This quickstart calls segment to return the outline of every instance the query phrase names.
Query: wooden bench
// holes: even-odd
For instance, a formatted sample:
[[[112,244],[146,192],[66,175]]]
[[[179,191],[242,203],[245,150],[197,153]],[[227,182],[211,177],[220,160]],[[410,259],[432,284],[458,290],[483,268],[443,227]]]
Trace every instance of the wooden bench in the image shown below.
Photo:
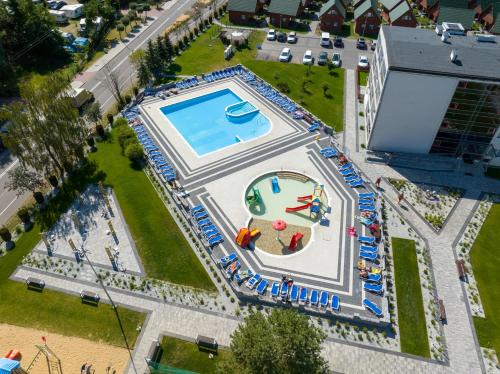
[[[36,278],[32,277],[28,277],[26,280],[26,282],[28,289],[43,290],[44,286],[45,288],[45,283],[43,280]]]
[[[446,321],[446,313],[443,300],[442,299],[438,299],[439,315],[441,321]]]
[[[464,260],[456,260],[455,263],[456,263],[457,271],[459,275],[459,279],[463,281],[465,281],[467,276],[467,272],[465,267],[465,263]]]
[[[96,293],[91,291],[82,290],[80,293],[80,296],[82,300],[82,302],[93,304],[98,304],[100,300],[100,296]]]

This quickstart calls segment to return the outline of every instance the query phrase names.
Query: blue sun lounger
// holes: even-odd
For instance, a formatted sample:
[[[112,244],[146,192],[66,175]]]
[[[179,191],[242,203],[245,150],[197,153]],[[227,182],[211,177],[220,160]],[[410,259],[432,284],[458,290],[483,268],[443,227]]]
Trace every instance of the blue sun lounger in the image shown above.
[[[338,168],[339,171],[342,171],[348,169],[352,167],[352,163],[348,162],[350,163],[347,163],[339,167]]]
[[[321,291],[319,304],[320,304],[321,307],[325,307],[326,308],[328,306],[329,296],[328,292],[324,291]]]
[[[368,299],[364,298],[366,299],[363,299],[363,304],[365,307],[367,309],[379,317],[382,317],[382,310],[374,303]]]
[[[204,210],[204,209],[203,205],[199,204],[200,205],[197,205],[191,208],[190,212],[192,213],[190,214],[194,214],[199,212],[203,210]]]
[[[359,255],[360,258],[371,261],[375,261],[377,259],[377,255],[376,253],[368,252],[360,252]]]
[[[363,211],[374,212],[376,210],[375,206],[371,205],[372,206],[366,205],[359,205],[359,210]]]
[[[367,278],[366,279],[367,282],[373,282],[377,283],[381,281],[382,277],[380,273],[369,273]]]
[[[268,281],[264,279],[258,284],[256,291],[257,290],[258,295],[264,295],[268,286]]]
[[[362,185],[364,185],[362,180],[358,180],[360,181],[356,181],[348,183],[348,184],[351,188],[362,187],[364,186]]]
[[[357,202],[360,204],[365,205],[374,205],[375,201],[374,199],[361,199]]]
[[[202,228],[212,224],[211,220],[208,218],[201,220],[197,223],[199,228]]]
[[[348,182],[346,183],[357,181],[359,178],[360,177],[356,175],[352,175],[350,176],[344,177],[345,182]]]
[[[208,226],[206,226],[202,228],[203,233],[206,233],[213,230],[215,230],[218,228],[215,225],[211,224]]]
[[[208,213],[206,211],[202,211],[197,213],[192,216],[198,221],[199,221],[204,218],[208,217]]]
[[[275,298],[278,296],[279,292],[279,283],[277,282],[273,282],[271,289],[271,296]]]
[[[333,150],[334,151],[331,151],[323,153],[321,154],[326,158],[331,158],[337,155],[337,151]]]
[[[316,306],[318,304],[319,298],[319,291],[315,289],[314,288],[311,292],[310,299],[310,304]]]
[[[239,272],[239,271],[234,275],[234,279],[238,284],[238,285],[242,283],[245,280],[252,277],[254,274],[252,270],[250,269],[249,269],[245,272]]]
[[[226,269],[226,273],[227,277],[231,278],[234,274],[235,273],[238,271],[241,266],[240,262],[238,261],[237,260],[234,264],[234,266],[228,266]]]
[[[261,279],[261,275],[257,273],[246,282],[246,286],[251,289],[255,288],[255,287],[257,284]]]
[[[306,287],[302,287],[300,290],[300,298],[299,296],[300,302],[304,303],[307,303],[308,299],[307,294],[308,296],[308,289]]]
[[[220,235],[220,232],[216,229],[212,230],[210,230],[206,232],[204,232],[204,235],[207,240],[210,240],[219,235]]]
[[[222,235],[218,235],[208,240],[209,245],[212,247],[217,245],[223,242],[224,240]]]
[[[298,300],[299,292],[299,288],[298,286],[294,284],[291,289],[290,296],[290,301],[292,302],[296,302]]]
[[[315,123],[311,125],[308,129],[309,132],[313,132],[319,129],[319,127],[320,127],[318,123]]]
[[[335,311],[338,311],[340,307],[340,301],[339,296],[335,295],[333,295],[331,299],[331,309]]]
[[[376,196],[374,192],[370,192],[368,193],[362,193],[358,194],[359,198],[374,198]]]
[[[280,293],[282,300],[286,300],[288,298],[288,294],[289,288],[287,283],[285,282],[283,282],[281,286],[281,290]]]
[[[373,253],[377,253],[378,252],[378,248],[377,247],[365,245],[361,244],[360,247],[360,251],[365,252]]]
[[[347,175],[355,174],[355,170],[351,168],[349,169],[348,169],[340,171],[340,174],[344,176],[349,176]]]
[[[237,257],[236,253],[233,252],[227,256],[220,259],[219,258],[219,263],[224,267],[228,265],[232,262],[237,259]]]
[[[375,243],[375,237],[359,236],[358,239],[358,241],[369,244],[371,244]]]
[[[320,154],[328,153],[334,151],[332,152],[336,152],[336,150],[332,147],[328,147],[324,148],[320,150]]]
[[[377,293],[378,294],[383,293],[383,288],[382,284],[378,284],[368,283],[365,282],[363,285],[364,290],[371,292]]]

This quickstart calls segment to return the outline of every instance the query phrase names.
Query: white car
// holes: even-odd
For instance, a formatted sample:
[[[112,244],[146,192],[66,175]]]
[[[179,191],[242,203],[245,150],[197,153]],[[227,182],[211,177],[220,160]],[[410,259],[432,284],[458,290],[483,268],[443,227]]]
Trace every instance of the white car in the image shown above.
[[[283,48],[279,57],[279,61],[282,62],[289,62],[292,56],[291,53],[290,48]]]
[[[276,31],[274,29],[270,29],[267,34],[267,40],[274,41],[276,38]]]
[[[287,42],[292,44],[297,42],[297,39],[296,32],[293,31],[289,33],[287,38]]]
[[[369,62],[367,56],[363,55],[360,55],[358,61],[358,67],[363,68],[368,68],[369,66]]]
[[[340,67],[341,65],[341,57],[340,53],[333,53],[332,58],[332,65],[335,67]]]
[[[314,59],[311,50],[307,50],[304,54],[302,62],[306,65],[311,65],[314,63]]]
[[[329,47],[331,42],[330,39],[330,34],[327,32],[322,32],[321,35],[320,45],[324,47]]]

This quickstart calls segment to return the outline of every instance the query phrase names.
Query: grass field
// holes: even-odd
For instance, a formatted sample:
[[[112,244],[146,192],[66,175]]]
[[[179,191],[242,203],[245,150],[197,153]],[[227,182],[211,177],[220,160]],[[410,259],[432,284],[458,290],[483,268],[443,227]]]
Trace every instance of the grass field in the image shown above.
[[[367,85],[367,81],[369,73],[368,72],[360,71],[359,74],[359,85],[361,86],[365,86]]]
[[[497,273],[500,266],[500,248],[498,244],[500,240],[500,232],[497,225],[500,221],[500,204],[493,205],[487,218],[483,225],[471,251],[471,261],[475,278],[478,285],[481,300],[485,313],[486,318],[474,317],[474,322],[479,341],[481,346],[487,347],[496,349],[497,357],[500,357],[500,290],[497,286],[493,286],[497,282],[498,275]]]
[[[231,354],[229,351],[219,350],[217,355],[212,359],[209,358],[209,353],[199,351],[196,344],[171,337],[165,336],[161,342],[162,352],[161,356],[159,360],[160,365],[165,365],[173,367],[205,374],[215,373],[217,363]]]
[[[121,154],[121,149],[118,142],[110,141],[98,144],[98,151],[90,156],[94,159],[105,174],[105,183],[112,187],[116,195],[148,276],[155,278],[211,291],[217,290],[208,275],[158,195],[152,184],[142,170],[132,167],[129,160]]]
[[[397,305],[400,334],[401,348],[403,352],[425,357],[430,357],[429,348],[421,288],[417,261],[415,241],[399,238],[392,238],[392,242],[395,271],[395,278],[397,297]]]
[[[36,224],[30,231],[22,234],[16,242],[16,247],[0,258],[0,322],[15,325],[40,329],[46,329],[66,336],[76,336],[119,346],[125,346],[114,311],[109,305],[102,303],[97,307],[82,304],[80,298],[53,291],[46,289],[42,292],[28,291],[24,283],[12,281],[8,279],[22,260],[40,240],[41,224]],[[66,210],[74,197],[75,186],[68,182],[58,195],[38,218],[44,227],[50,226],[62,212]],[[128,338],[129,344],[133,345],[138,335],[137,326],[142,325],[145,317],[142,313],[124,309],[118,308],[124,330]],[[79,181],[77,185],[81,191],[87,183]]]
[[[275,87],[279,84],[287,84],[289,90],[286,94],[329,125],[339,131],[343,129],[343,107],[344,69],[334,69],[330,71],[327,67],[317,66],[308,67],[298,64],[288,64],[256,60],[257,50],[257,45],[262,42],[265,34],[261,31],[252,33],[247,47],[237,51],[233,58],[227,62],[223,57],[224,45],[220,40],[213,38],[217,33],[217,26],[213,26],[213,30],[209,30],[192,43],[190,47],[179,56],[171,67],[169,73],[192,75],[200,74],[240,63],[246,66]]]

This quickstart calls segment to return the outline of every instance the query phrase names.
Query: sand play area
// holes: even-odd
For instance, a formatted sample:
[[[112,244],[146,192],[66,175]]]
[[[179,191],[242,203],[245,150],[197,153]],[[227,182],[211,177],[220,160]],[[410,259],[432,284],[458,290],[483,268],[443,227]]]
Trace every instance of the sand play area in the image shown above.
[[[3,324],[0,324],[0,352],[3,356],[11,349],[17,349],[21,351],[23,357],[21,362],[24,369],[28,367],[39,350],[34,345],[43,345],[41,337],[45,336],[48,346],[61,360],[63,373],[67,373],[76,374],[80,373],[81,366],[85,363],[92,364],[95,374],[108,373],[107,368],[110,364],[112,368],[109,372],[123,373],[128,362],[129,357],[126,349],[103,344],[80,338],[69,337],[38,330]],[[44,356],[37,360],[34,368],[29,372],[35,374],[44,374],[48,373],[47,363]],[[94,373],[91,369],[90,373]]]
[[[311,229],[308,227],[293,225],[287,225],[286,229],[280,232],[279,239],[277,241],[277,233],[272,226],[272,222],[265,220],[261,220],[253,218],[249,224],[249,228],[252,229],[256,228],[260,230],[261,234],[255,239],[255,245],[260,249],[266,252],[277,255],[286,255],[296,253],[304,248],[311,238]],[[303,234],[303,238],[299,241],[295,250],[291,252],[288,248],[291,238],[297,231]]]

